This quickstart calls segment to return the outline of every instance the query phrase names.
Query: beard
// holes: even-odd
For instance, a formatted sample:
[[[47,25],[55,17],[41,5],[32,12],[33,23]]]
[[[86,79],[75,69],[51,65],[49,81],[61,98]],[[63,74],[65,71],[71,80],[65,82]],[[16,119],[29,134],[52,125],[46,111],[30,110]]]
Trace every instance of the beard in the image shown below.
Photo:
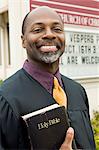
[[[39,60],[45,63],[52,63],[58,60],[63,53],[63,51],[59,50],[58,50],[54,52],[40,52],[39,50],[38,55]]]
[[[27,47],[27,51],[28,57],[32,60],[33,60],[46,63],[48,64],[49,62],[49,64],[53,63],[59,59],[60,57],[64,52],[64,50],[62,49],[58,49],[57,51],[51,52],[52,51],[47,52],[43,52],[38,49],[33,42],[31,45],[30,43],[28,49]]]

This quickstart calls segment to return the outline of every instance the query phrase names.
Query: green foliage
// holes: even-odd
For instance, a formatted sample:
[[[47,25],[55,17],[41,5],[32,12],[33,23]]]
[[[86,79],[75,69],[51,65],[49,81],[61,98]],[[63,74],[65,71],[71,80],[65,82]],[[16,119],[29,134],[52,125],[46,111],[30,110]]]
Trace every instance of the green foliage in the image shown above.
[[[99,112],[98,111],[94,111],[94,116],[92,120],[91,121],[94,132],[94,136],[96,145],[96,150],[99,150]]]
[[[0,84],[4,81],[0,80]]]

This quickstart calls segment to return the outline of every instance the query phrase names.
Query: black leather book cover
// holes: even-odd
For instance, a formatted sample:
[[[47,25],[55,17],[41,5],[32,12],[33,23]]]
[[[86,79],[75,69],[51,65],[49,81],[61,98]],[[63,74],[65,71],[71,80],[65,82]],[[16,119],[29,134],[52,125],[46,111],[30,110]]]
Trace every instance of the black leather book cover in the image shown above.
[[[69,126],[68,123],[68,118],[66,114],[66,110],[64,106],[59,106],[58,104],[58,108],[56,105],[55,108],[50,108],[50,110],[44,109],[41,110],[43,111],[37,111],[39,112],[35,114],[35,112],[31,113],[28,117],[28,115],[23,116],[24,121],[25,120],[28,130],[28,132],[33,149],[38,150],[54,150],[59,149],[65,138],[66,132]]]

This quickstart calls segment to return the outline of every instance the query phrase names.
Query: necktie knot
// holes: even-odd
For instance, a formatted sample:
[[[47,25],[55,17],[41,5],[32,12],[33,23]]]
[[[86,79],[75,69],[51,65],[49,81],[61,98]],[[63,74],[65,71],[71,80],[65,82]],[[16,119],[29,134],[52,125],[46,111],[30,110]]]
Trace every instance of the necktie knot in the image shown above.
[[[54,77],[54,89],[58,89],[60,86],[58,81],[56,77]]]
[[[67,99],[66,95],[64,91],[59,84],[58,80],[55,76],[54,79],[54,85],[53,92],[53,96],[55,100],[59,105],[67,107]]]

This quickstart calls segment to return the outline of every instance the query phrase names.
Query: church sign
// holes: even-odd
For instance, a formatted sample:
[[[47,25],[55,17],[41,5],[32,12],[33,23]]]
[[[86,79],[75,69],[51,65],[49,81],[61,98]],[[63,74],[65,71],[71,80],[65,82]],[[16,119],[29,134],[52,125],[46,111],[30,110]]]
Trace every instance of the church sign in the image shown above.
[[[67,32],[66,30],[66,42],[65,57],[67,58],[64,63],[64,60],[63,63],[66,64],[81,64],[85,65],[90,64],[99,64],[99,34],[88,33],[78,32]]]
[[[65,72],[66,75],[66,72],[70,72],[70,76],[79,76],[84,75],[88,76],[91,75],[98,75],[99,73],[98,66],[99,68],[99,34],[97,33],[90,33],[78,32],[74,32],[66,31],[66,45],[65,52],[61,59],[60,64],[61,64],[62,72]],[[72,68],[71,72],[70,69],[70,68]],[[73,74],[74,72],[74,75]]]
[[[79,25],[83,26],[98,27],[99,27],[99,2],[96,0],[89,0],[85,1],[81,0],[52,0],[54,1],[50,0],[30,0],[30,10],[31,10],[39,6],[43,6],[45,5],[51,7],[58,12],[61,16],[65,24]]]

